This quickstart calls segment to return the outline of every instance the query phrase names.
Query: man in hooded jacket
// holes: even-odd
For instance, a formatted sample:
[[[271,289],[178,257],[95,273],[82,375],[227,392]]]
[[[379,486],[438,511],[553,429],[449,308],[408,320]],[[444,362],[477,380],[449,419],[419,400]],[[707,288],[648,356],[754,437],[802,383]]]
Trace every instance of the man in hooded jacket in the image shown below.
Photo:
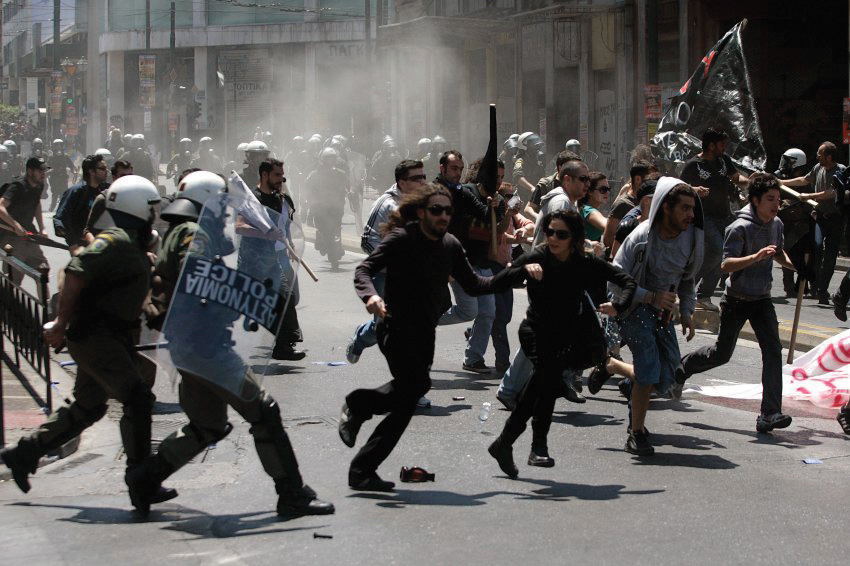
[[[696,301],[694,281],[702,264],[704,252],[702,207],[694,189],[677,178],[662,177],[658,182],[652,202],[648,221],[641,224],[631,233],[617,252],[613,263],[631,275],[639,284],[631,307],[620,315],[622,334],[633,356],[635,378],[630,401],[630,414],[626,452],[641,456],[651,456],[654,452],[644,423],[652,391],[667,392],[673,384],[674,374],[680,363],[679,348],[670,314],[678,297],[683,334],[691,341],[695,332],[692,317]],[[616,298],[623,292],[615,285],[609,285]]]

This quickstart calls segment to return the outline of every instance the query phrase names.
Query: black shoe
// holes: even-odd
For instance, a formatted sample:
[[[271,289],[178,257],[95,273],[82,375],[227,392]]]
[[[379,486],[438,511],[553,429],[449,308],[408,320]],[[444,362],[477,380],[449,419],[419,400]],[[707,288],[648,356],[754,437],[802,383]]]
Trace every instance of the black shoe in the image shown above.
[[[618,388],[621,394],[629,401],[631,396],[632,386],[631,381],[625,378],[623,378],[618,384]]]
[[[302,515],[322,515],[333,514],[336,510],[332,503],[323,501],[317,498],[316,492],[306,484],[299,490],[294,491],[288,490],[281,490],[277,504],[276,511],[279,516]]]
[[[572,380],[564,381],[562,379],[563,387],[563,394],[564,398],[571,402],[581,404],[586,402],[586,398],[575,388],[575,384]]]
[[[639,456],[652,456],[654,453],[654,447],[649,443],[648,433],[645,431],[630,431],[629,432],[627,441],[625,445],[625,452]]]
[[[757,432],[762,433],[770,432],[774,429],[778,429],[787,428],[792,422],[792,417],[781,413],[780,411],[769,415],[760,414],[757,419],[756,428]]]
[[[518,475],[518,470],[514,462],[512,455],[512,447],[504,444],[497,438],[488,448],[488,451],[492,457],[496,459],[501,470],[512,479],[515,479]]]
[[[529,455],[527,462],[529,466],[544,467],[548,468],[555,466],[555,462],[552,458],[547,455],[536,454],[534,449],[532,449]]]
[[[838,293],[832,296],[834,314],[839,321],[846,322],[847,320],[847,301],[842,298]]]
[[[375,472],[367,475],[362,475],[349,472],[349,488],[361,491],[368,491],[389,492],[394,490],[394,482],[382,480]]]
[[[595,395],[600,391],[602,387],[612,375],[607,371],[606,364],[603,363],[593,369],[588,378],[588,390],[590,394]]]
[[[463,363],[462,368],[463,370],[480,374],[489,374],[492,372],[492,368],[486,365],[483,360],[479,360],[479,361],[472,364]]]
[[[827,306],[831,304],[830,301],[830,297],[828,293],[819,293],[818,296],[818,304],[821,305],[825,305]]]
[[[346,403],[343,403],[340,414],[338,429],[339,435],[344,444],[349,447],[354,447],[359,430],[364,421],[352,414]]]
[[[151,504],[156,504],[165,502],[175,498],[179,495],[175,489],[166,487],[160,486],[157,491],[150,499]]]
[[[272,358],[276,360],[298,361],[304,359],[306,356],[306,352],[301,350],[296,350],[291,344],[289,347],[275,348],[272,354]]]
[[[28,480],[28,475],[36,473],[38,460],[36,458],[34,463],[31,461],[24,461],[25,459],[18,454],[19,448],[13,448],[0,451],[0,458],[7,467],[11,470],[13,479],[18,487],[25,493],[30,492],[31,486]]]

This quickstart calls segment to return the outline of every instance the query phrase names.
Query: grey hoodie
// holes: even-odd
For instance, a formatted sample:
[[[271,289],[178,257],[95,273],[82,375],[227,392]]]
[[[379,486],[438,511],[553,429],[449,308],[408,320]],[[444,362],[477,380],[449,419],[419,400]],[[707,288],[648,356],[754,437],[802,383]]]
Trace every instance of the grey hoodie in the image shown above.
[[[537,221],[535,228],[533,242],[532,246],[535,247],[545,242],[545,237],[541,230],[543,218],[548,214],[560,210],[570,210],[578,213],[578,209],[562,187],[557,187],[542,197]]]
[[[648,290],[645,286],[647,260],[653,252],[653,247],[660,237],[658,233],[659,229],[655,225],[662,202],[673,187],[684,182],[679,179],[665,176],[659,179],[653,197],[648,220],[640,224],[625,240],[615,256],[613,263],[631,275],[637,281],[638,285],[632,305],[628,310],[620,315],[621,320],[625,318],[640,304],[644,302]],[[676,289],[679,299],[680,314],[689,316],[693,314],[696,301],[695,290],[695,280],[702,265],[704,253],[704,219],[700,198],[695,198],[696,207],[694,220],[684,233],[691,245],[691,253],[682,277]],[[619,299],[622,294],[622,289],[609,283],[609,290]]]
[[[736,213],[737,219],[727,227],[725,234],[723,259],[742,257],[754,254],[768,245],[776,245],[779,251],[784,247],[783,222],[777,217],[766,224],[761,222],[749,203]],[[743,269],[730,274],[731,283],[726,292],[731,296],[746,300],[753,300],[770,297],[773,258],[766,258]]]
[[[401,191],[395,183],[376,200],[373,206],[368,219],[364,226],[363,232],[361,238],[361,248],[366,254],[370,254],[378,245],[382,239],[380,231],[383,224],[387,223],[392,212],[398,208],[402,197]]]

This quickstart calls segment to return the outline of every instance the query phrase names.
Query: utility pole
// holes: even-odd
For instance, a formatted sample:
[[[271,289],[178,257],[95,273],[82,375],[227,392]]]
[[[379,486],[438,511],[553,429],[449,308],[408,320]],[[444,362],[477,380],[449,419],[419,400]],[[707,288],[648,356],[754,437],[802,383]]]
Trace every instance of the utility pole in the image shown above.
[[[52,56],[53,70],[57,72],[61,70],[59,54],[61,42],[61,30],[60,26],[61,6],[60,0],[54,0],[53,11],[53,52]],[[50,127],[51,133],[50,138],[56,138],[58,131],[58,122],[59,116],[51,114]],[[51,92],[54,90],[51,87]]]
[[[150,0],[146,0],[145,7],[145,27],[146,39],[145,48],[149,51],[151,47],[151,9]]]

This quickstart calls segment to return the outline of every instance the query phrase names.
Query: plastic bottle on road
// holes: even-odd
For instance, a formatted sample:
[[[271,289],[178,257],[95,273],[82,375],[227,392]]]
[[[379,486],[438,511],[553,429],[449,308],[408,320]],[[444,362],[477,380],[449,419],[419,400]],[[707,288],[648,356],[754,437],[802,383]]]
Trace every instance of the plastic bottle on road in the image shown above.
[[[490,415],[491,403],[489,402],[483,402],[479,415],[479,420],[482,422],[487,421]]]

